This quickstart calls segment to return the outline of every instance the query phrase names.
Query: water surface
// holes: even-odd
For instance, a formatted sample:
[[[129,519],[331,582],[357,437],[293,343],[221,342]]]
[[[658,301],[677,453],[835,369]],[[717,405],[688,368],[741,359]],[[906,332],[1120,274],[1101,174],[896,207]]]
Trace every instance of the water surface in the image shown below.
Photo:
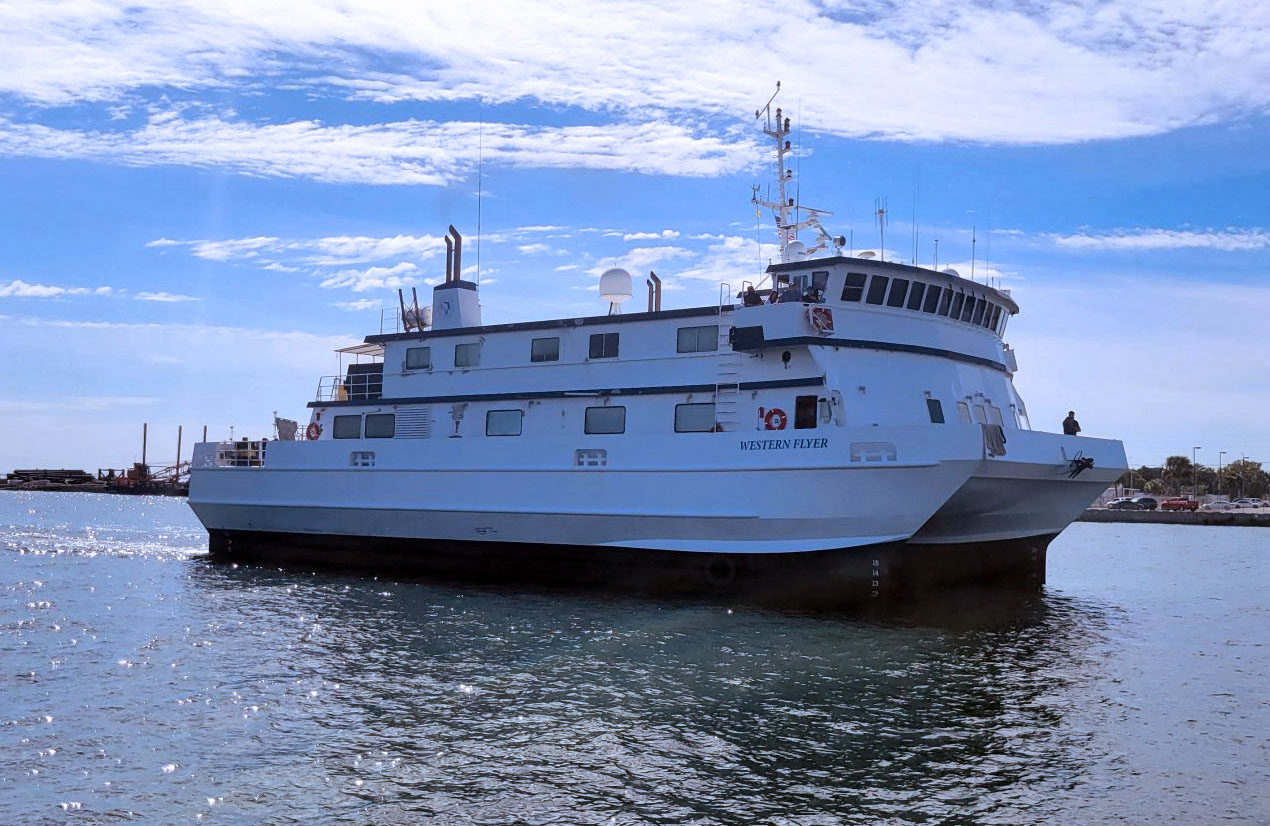
[[[1270,532],[1256,528],[1075,524],[1052,545],[1047,589],[1033,600],[967,603],[881,620],[578,593],[499,589],[210,563],[199,557],[206,537],[182,500],[83,494],[1,493],[0,503],[0,823],[364,823],[829,824],[1270,823],[1270,688],[1267,649]]]

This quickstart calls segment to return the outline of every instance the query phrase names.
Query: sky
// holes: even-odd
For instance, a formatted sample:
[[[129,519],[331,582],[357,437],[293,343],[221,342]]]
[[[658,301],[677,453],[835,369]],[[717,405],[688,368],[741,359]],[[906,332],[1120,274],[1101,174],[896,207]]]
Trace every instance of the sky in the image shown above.
[[[19,467],[121,468],[141,458],[142,423],[149,424],[149,463],[168,464],[200,437],[272,436],[273,414],[305,420],[320,377],[337,373],[335,349],[391,326],[397,288],[418,289],[423,304],[444,273],[444,234],[452,222],[464,236],[464,277],[479,281],[485,323],[602,314],[597,275],[615,264],[636,274],[636,309],[648,269],[664,278],[666,308],[716,303],[720,284],[756,280],[776,249],[771,216],[756,221],[750,187],[769,184],[771,151],[753,116],[774,92],[794,126],[796,194],[856,251],[881,249],[894,261],[937,262],[1009,289],[1022,308],[1006,333],[1021,366],[1015,380],[1036,428],[1054,430],[1073,408],[1087,435],[1122,438],[1134,466],[1196,451],[1200,463],[1270,458],[1270,5],[1247,2],[800,2],[412,3],[94,0],[4,0],[0,15],[0,472]],[[884,245],[872,211],[881,199],[889,209]]]

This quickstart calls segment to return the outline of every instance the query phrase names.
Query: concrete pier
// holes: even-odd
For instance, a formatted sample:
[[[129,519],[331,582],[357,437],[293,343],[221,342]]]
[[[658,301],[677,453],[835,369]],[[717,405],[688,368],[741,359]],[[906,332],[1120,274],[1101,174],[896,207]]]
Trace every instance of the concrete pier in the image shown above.
[[[1190,525],[1270,527],[1270,509],[1259,509],[1215,511],[1175,512],[1118,510],[1098,508],[1090,508],[1077,521],[1092,522],[1185,524]]]

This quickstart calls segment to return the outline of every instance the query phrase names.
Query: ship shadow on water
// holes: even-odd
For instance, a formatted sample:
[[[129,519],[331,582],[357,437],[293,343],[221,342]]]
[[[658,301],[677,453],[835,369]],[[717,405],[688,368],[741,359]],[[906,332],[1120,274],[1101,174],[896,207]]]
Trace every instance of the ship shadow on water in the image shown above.
[[[535,822],[601,822],[619,813],[664,816],[675,822],[769,822],[797,812],[837,812],[853,823],[906,821],[1039,823],[1086,774],[1092,760],[1085,731],[1068,723],[1065,691],[1100,653],[1097,647],[1109,622],[1108,607],[1052,593],[972,589],[868,612],[757,607],[727,599],[637,595],[605,590],[463,582],[361,572],[195,561],[188,563],[193,587],[230,616],[247,617],[274,645],[245,655],[238,686],[297,673],[306,686],[320,675],[324,718],[300,765],[286,770],[301,787],[314,775],[351,790],[333,806],[358,804],[361,822],[412,816]],[[386,766],[361,788],[355,756],[367,753]],[[277,764],[247,770],[243,785],[276,783]]]

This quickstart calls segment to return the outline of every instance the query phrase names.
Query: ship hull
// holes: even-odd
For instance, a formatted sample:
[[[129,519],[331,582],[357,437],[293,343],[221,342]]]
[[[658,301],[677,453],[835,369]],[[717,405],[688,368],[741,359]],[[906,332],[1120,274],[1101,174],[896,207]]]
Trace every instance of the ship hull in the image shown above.
[[[899,541],[847,548],[790,553],[710,553],[496,541],[464,541],[231,530],[211,530],[209,547],[211,559],[311,567],[385,571],[461,582],[580,587],[620,592],[721,597],[750,603],[802,607],[841,607],[933,597],[967,587],[1033,591],[1044,585],[1046,552],[1054,534],[990,542],[918,546]]]

